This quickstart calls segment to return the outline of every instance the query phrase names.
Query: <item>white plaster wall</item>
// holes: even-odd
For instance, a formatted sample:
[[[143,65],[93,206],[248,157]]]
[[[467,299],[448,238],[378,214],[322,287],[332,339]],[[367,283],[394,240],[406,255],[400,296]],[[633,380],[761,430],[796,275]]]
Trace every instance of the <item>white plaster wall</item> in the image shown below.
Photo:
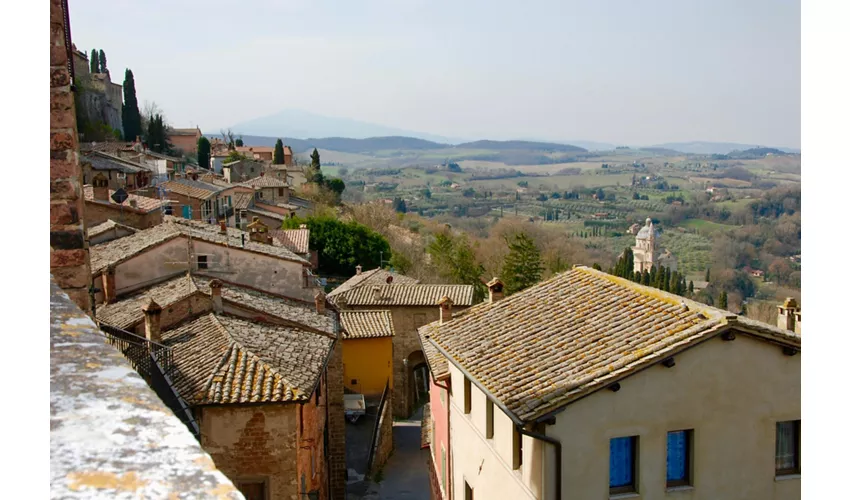
[[[524,475],[530,480],[532,475],[525,460],[530,462],[535,448],[529,437],[523,437],[523,449],[526,453],[523,465],[519,470],[512,470],[512,439],[513,423],[498,407],[494,407],[494,439],[486,439],[486,396],[472,384],[472,410],[470,414],[463,414],[463,374],[454,366],[450,364],[452,392],[451,396],[450,427],[453,474],[453,498],[464,499],[465,482],[473,488],[475,498],[492,499],[534,499],[538,481],[524,482]]]
[[[801,414],[800,386],[801,354],[791,357],[783,355],[781,348],[738,333],[735,341],[710,340],[675,357],[676,365],[671,368],[656,365],[622,381],[619,392],[603,390],[574,403],[556,416],[556,424],[547,428],[547,434],[563,442],[563,499],[608,498],[609,441],[611,437],[639,435],[638,499],[676,498],[681,499],[800,499],[800,479],[776,480],[774,476],[775,424],[779,421],[799,419]],[[666,432],[681,429],[694,429],[694,482],[692,490],[666,492]]]

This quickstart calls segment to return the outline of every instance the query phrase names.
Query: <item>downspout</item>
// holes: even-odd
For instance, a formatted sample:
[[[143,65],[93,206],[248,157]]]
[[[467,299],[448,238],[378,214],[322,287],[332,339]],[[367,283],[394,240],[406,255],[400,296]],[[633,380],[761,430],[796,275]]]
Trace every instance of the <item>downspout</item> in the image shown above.
[[[488,390],[471,374],[461,365],[455,361],[451,355],[429,336],[426,337],[430,343],[442,354],[449,360],[460,370],[462,374],[478,387],[484,394],[512,420],[519,433],[551,444],[555,446],[556,456],[555,466],[556,470],[555,483],[555,500],[561,500],[561,443],[555,439],[546,435],[523,430],[524,422],[512,412],[497,398]]]
[[[561,483],[562,455],[561,457],[562,449],[561,442],[549,436],[542,434],[525,430],[521,424],[515,424],[518,433],[552,444],[555,449],[555,467],[556,471],[555,492],[555,499],[560,500],[561,498]],[[545,493],[545,482],[543,486]]]
[[[438,383],[437,379],[433,377],[433,371],[432,373],[432,379],[436,387],[446,390],[446,410],[447,418],[446,422],[447,430],[447,439],[450,450],[448,454],[448,470],[446,475],[448,484],[445,485],[446,491],[446,500],[451,500],[453,491],[451,486],[453,475],[453,460],[451,452],[451,432],[450,399],[449,388],[447,384],[445,386]],[[433,435],[432,437],[432,444],[433,442]]]

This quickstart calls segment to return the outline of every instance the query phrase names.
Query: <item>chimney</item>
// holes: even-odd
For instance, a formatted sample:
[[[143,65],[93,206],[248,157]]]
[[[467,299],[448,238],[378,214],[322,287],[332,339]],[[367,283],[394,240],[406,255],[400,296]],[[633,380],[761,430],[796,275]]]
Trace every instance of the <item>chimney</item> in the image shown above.
[[[215,313],[219,313],[223,312],[222,297],[221,293],[223,284],[219,279],[214,279],[210,281],[209,287],[210,286],[213,310]]]
[[[486,284],[489,292],[489,303],[493,303],[498,301],[504,298],[504,284],[498,277],[494,277],[493,279]]]
[[[381,291],[379,286],[373,286],[372,290],[373,294],[373,298],[376,300],[380,300],[381,298]]]
[[[138,208],[138,203],[136,199],[130,199],[129,202],[130,207],[134,208]]]
[[[160,324],[162,308],[151,298],[142,308],[144,314],[145,332],[145,337],[150,341],[158,343],[162,343]]]
[[[392,284],[393,280],[393,276],[389,275],[391,276],[387,276],[386,281],[387,284]]]
[[[785,330],[796,331],[795,325],[797,309],[797,303],[792,297],[788,297],[782,305],[778,306],[778,327]]]
[[[314,297],[316,312],[321,315],[325,315],[326,303],[326,295],[322,290],[318,290],[315,294]]]
[[[800,310],[797,310],[795,314],[795,328],[794,330],[798,335],[801,334],[801,314]]]
[[[104,176],[100,172],[94,176],[92,181],[93,197],[94,200],[99,201],[109,202],[109,193],[108,182]]]
[[[305,224],[300,224],[299,227],[299,229],[307,229],[307,225]]]
[[[451,320],[452,318],[452,307],[453,303],[451,299],[447,296],[443,296],[438,303],[440,310],[440,323],[441,325]]]
[[[356,269],[356,273],[357,275],[361,274],[362,270],[362,266],[358,264],[355,269]]]
[[[115,302],[116,299],[115,294],[115,267],[109,266],[104,271],[102,275],[103,277],[103,284],[104,302],[108,304]]]
[[[246,226],[249,233],[249,240],[262,243],[269,243],[268,227],[258,219],[260,218],[254,215],[252,222]]]
[[[220,222],[220,234],[226,235],[227,234],[227,230],[226,221],[227,220],[223,219]]]

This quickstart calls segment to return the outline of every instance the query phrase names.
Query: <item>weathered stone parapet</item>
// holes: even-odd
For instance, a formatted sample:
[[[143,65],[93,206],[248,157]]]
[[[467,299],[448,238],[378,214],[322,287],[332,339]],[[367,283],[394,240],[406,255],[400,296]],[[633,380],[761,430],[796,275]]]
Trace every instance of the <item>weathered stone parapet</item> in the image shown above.
[[[57,285],[51,276],[50,392],[50,498],[116,498],[126,496],[137,498],[211,498],[244,499],[231,482],[215,465],[186,427],[156,395],[116,349],[105,343],[105,336]]]

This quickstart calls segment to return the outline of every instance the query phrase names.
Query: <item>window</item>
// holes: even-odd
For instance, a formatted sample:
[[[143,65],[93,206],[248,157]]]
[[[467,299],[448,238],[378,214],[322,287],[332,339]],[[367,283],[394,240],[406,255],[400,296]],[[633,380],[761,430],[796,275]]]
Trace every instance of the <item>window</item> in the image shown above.
[[[442,488],[445,490],[447,487],[446,483],[447,479],[447,466],[446,453],[445,448],[441,445],[441,474]]]
[[[464,390],[463,394],[464,398],[464,413],[469,414],[472,408],[471,389],[471,381],[466,377],[464,377]]]
[[[680,430],[667,433],[667,471],[666,475],[667,487],[685,486],[691,485],[693,430]]]
[[[486,439],[493,439],[494,429],[494,413],[493,415],[494,406],[493,401],[488,398],[486,404]]]
[[[776,427],[775,472],[777,476],[800,474],[801,469],[800,464],[800,420],[777,422]]]
[[[516,426],[513,426],[512,439],[513,458],[513,462],[512,466],[514,470],[519,469],[522,465],[522,436],[517,429]]]
[[[464,494],[464,500],[473,500],[473,490],[466,481],[465,483]]]
[[[636,465],[638,438],[637,436],[611,438],[610,443],[609,472],[609,490],[610,494],[624,493],[637,491],[636,484],[636,473],[637,469]]]
[[[198,255],[197,257],[198,269],[208,269],[208,266],[207,255]]]
[[[260,480],[242,481],[238,480],[234,481],[235,485],[242,493],[246,500],[266,500],[266,484],[265,480]]]
[[[278,188],[278,196],[283,197],[284,195],[284,189],[282,188]]]

